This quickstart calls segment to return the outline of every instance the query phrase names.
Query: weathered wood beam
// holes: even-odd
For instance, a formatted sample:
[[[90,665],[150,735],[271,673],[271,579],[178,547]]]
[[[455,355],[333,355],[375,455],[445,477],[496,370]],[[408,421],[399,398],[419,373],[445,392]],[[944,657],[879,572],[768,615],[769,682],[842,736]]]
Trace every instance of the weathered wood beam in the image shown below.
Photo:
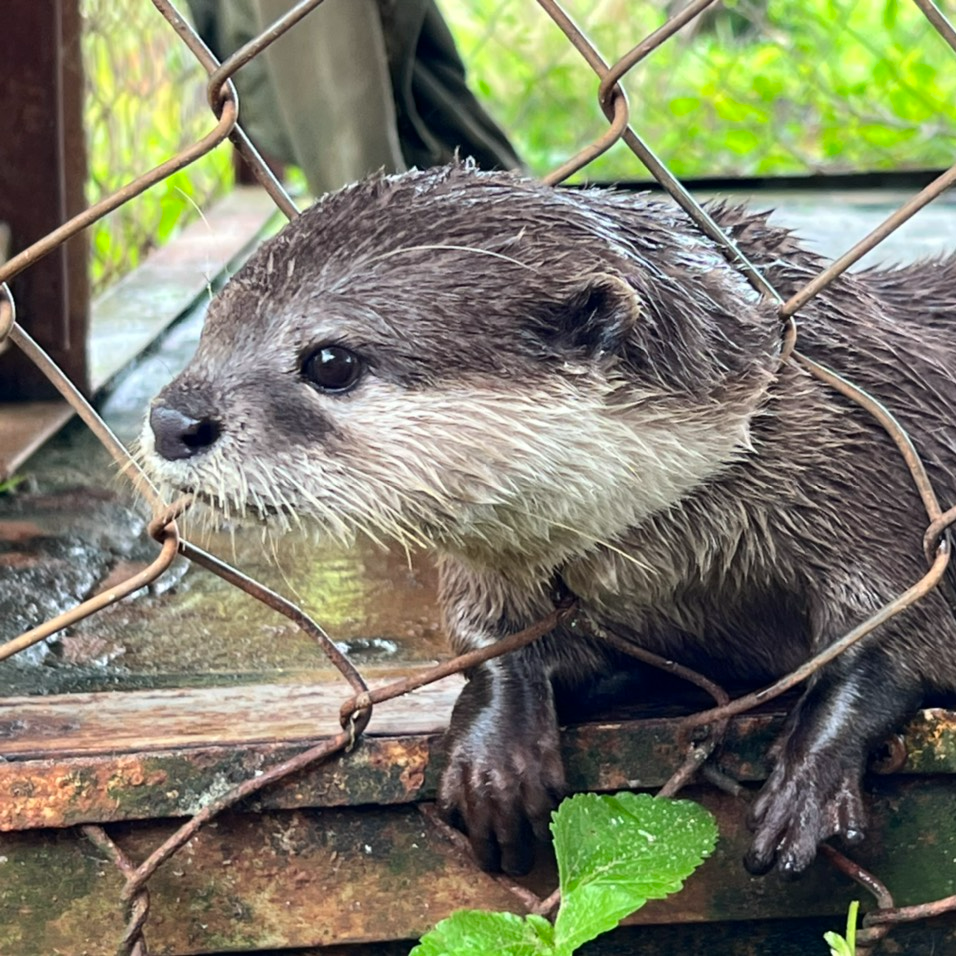
[[[229,787],[339,731],[337,709],[348,693],[344,683],[321,684],[270,684],[9,698],[0,701],[0,831],[188,815]],[[451,678],[377,707],[365,740],[350,754],[338,757],[262,794],[255,805],[267,808],[404,803],[433,796],[440,758],[437,736],[445,727],[460,686],[459,678]],[[576,790],[653,789],[662,785],[680,763],[683,751],[679,717],[579,724],[565,731],[564,747],[570,785]],[[927,709],[911,722],[906,734],[907,774],[956,774],[956,713]],[[780,715],[764,714],[740,717],[731,723],[720,760],[723,768],[742,781],[757,781],[767,776],[766,752],[780,725]]]
[[[4,5],[4,28],[0,33],[0,82],[4,106],[0,114],[0,218],[10,226],[12,253],[23,250],[85,208],[86,155],[82,112],[84,89],[80,41],[81,23],[78,0],[9,0]],[[11,287],[17,303],[18,320],[82,390],[90,389],[86,344],[89,317],[88,242],[83,233],[54,249],[14,279]],[[57,395],[45,378],[17,349],[7,348],[0,356],[0,400],[47,399]]]

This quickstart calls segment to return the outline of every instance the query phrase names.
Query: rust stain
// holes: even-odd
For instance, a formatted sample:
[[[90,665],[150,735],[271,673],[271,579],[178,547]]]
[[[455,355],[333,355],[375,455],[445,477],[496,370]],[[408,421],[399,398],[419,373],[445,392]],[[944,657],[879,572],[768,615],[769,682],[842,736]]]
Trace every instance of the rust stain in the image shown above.
[[[148,566],[147,562],[137,561],[119,561],[99,585],[96,590],[96,594],[105,592],[119,586],[129,578],[146,570]]]
[[[412,767],[410,766],[403,769],[399,778],[409,796],[415,794],[422,788],[425,777],[424,767]]]
[[[0,541],[9,542],[18,542],[44,535],[43,531],[37,523],[30,521],[9,519],[11,520],[0,520]]]
[[[142,759],[134,756],[123,756],[107,766],[77,770],[67,762],[47,761],[20,769],[14,764],[5,766],[0,763],[0,796],[7,795],[8,799],[0,799],[0,831],[12,831],[38,827],[59,827],[84,819],[96,819],[101,817],[105,793],[114,806],[120,807],[131,791],[143,788],[158,787],[165,783],[167,775],[163,770],[148,770]]]
[[[415,795],[422,789],[429,760],[430,749],[426,740],[409,741],[405,740],[380,740],[369,762],[370,767],[386,769],[393,771],[398,770],[398,780],[409,798]]]
[[[39,560],[35,554],[19,551],[12,551],[4,554],[0,555],[0,567],[13,568],[30,568],[39,563]],[[55,562],[51,560],[50,563],[51,567]]]
[[[937,708],[928,708],[920,711],[906,727],[905,738],[908,754],[907,759],[902,769],[906,772],[931,772],[935,770],[951,772],[956,764],[956,712]]]
[[[74,665],[81,665],[99,661],[108,661],[120,656],[125,652],[124,646],[116,642],[88,634],[74,635],[65,636],[61,641],[62,657],[64,661]]]

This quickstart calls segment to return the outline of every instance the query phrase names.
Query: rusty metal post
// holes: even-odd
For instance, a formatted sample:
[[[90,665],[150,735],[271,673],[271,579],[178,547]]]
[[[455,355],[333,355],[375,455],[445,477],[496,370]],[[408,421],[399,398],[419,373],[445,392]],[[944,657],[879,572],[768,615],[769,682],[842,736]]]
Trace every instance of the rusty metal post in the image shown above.
[[[10,225],[11,255],[35,242],[85,207],[86,154],[82,112],[84,89],[80,40],[81,22],[78,0],[9,0],[5,7],[5,28],[0,33],[0,88],[5,108],[0,113],[0,221]],[[87,239],[84,233],[68,241],[12,281],[19,321],[84,392],[89,388],[86,348],[89,308]],[[18,349],[8,348],[0,356],[0,400],[49,398],[56,394],[46,377]]]

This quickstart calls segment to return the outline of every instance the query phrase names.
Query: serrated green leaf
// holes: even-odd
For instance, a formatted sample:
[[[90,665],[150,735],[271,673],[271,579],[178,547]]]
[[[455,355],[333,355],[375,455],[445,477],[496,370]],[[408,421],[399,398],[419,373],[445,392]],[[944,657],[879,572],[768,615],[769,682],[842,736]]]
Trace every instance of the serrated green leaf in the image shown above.
[[[509,913],[493,913],[471,910],[462,910],[439,922],[435,928],[423,936],[418,944],[411,952],[410,956],[492,956],[563,956],[563,951],[556,950],[554,944],[554,927],[541,916],[531,915],[525,918]]]
[[[613,926],[650,899],[660,899],[676,891],[716,845],[717,831],[713,816],[704,808],[690,801],[652,798],[649,794],[624,793],[615,795],[579,794],[563,802],[552,821],[562,897],[562,902],[555,925],[555,945],[559,951],[569,952]]]

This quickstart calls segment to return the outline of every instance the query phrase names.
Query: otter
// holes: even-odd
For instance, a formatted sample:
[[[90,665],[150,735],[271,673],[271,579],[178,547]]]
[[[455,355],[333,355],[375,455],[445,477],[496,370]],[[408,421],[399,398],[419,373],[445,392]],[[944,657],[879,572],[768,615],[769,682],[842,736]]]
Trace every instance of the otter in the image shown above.
[[[155,399],[142,438],[149,472],[166,489],[196,493],[224,513],[308,517],[337,540],[360,534],[437,554],[442,611],[456,652],[479,648],[530,625],[553,610],[556,582],[573,594],[584,617],[610,634],[724,681],[767,682],[789,672],[917,581],[926,570],[920,540],[928,519],[894,444],[869,414],[793,363],[781,363],[781,325],[774,303],[760,297],[679,209],[667,201],[606,190],[556,190],[527,178],[459,165],[370,179],[323,198],[260,248],[212,301],[195,358]],[[956,619],[939,588],[816,673],[788,718],[769,777],[750,814],[754,840],[744,863],[753,872],[801,873],[828,837],[856,843],[867,827],[860,785],[869,751],[931,692],[956,689]],[[630,666],[628,659],[567,621],[532,645],[474,668],[456,704],[448,731],[439,805],[466,833],[483,867],[521,873],[565,783],[558,742],[562,708],[601,677]],[[800,348],[884,401],[912,435],[940,496],[956,499],[956,257],[893,269],[844,275],[804,307],[798,316]],[[791,295],[825,264],[764,215],[718,203],[710,212],[783,296]]]

